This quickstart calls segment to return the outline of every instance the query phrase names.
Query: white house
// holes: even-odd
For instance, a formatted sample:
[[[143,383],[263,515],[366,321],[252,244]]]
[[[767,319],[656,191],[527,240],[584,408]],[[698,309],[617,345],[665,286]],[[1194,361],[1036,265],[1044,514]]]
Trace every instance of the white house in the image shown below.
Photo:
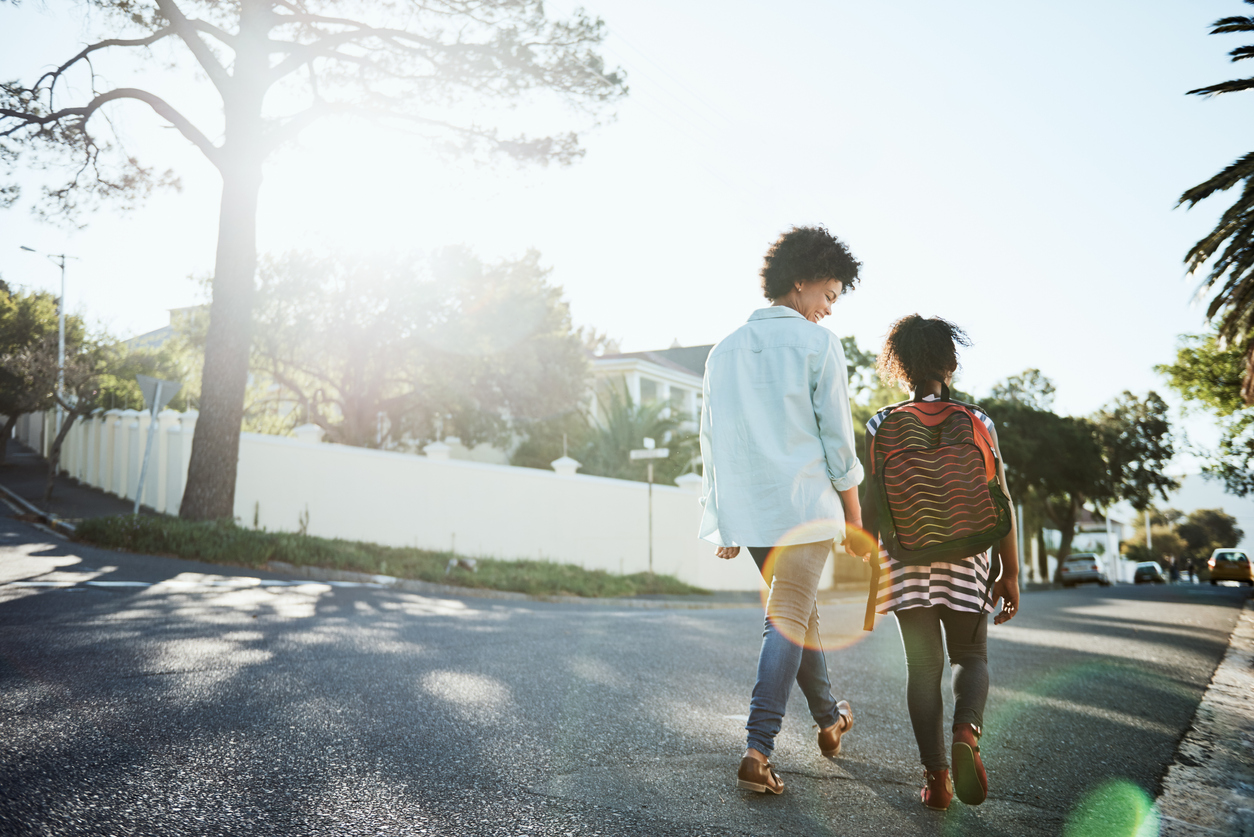
[[[705,363],[713,344],[683,347],[677,343],[668,349],[662,350],[608,354],[592,358],[593,373],[592,414],[599,415],[598,395],[606,384],[621,381],[634,402],[638,404],[648,404],[660,401],[668,403],[672,411],[682,419],[681,430],[692,432],[696,430],[702,404],[702,385]]]

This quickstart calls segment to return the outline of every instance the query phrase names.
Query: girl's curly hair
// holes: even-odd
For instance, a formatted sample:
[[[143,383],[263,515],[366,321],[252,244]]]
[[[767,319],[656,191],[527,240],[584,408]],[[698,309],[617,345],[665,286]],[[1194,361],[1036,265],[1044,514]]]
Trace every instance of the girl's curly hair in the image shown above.
[[[835,278],[842,282],[842,294],[852,289],[857,283],[860,264],[845,244],[823,227],[794,227],[774,241],[766,254],[760,274],[764,296],[773,301],[787,295],[797,282],[807,283]]]
[[[927,381],[944,381],[945,377],[959,367],[956,346],[970,347],[972,341],[960,327],[939,317],[924,318],[915,313],[896,320],[891,327],[877,361],[877,369],[882,380],[890,386],[899,382],[914,390]]]

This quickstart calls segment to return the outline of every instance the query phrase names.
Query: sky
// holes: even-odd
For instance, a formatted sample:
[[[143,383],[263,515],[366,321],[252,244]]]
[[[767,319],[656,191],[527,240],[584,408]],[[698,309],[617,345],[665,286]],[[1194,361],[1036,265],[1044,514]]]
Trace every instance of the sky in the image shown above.
[[[445,160],[413,137],[335,124],[316,125],[268,167],[260,204],[259,248],[276,253],[295,248],[424,251],[459,243],[490,259],[517,257],[535,247],[569,301],[575,322],[610,334],[628,351],[716,342],[764,304],[756,275],[769,242],[793,224],[823,224],[843,239],[864,264],[860,286],[843,297],[824,326],[876,350],[892,320],[909,313],[943,316],[963,326],[976,343],[962,355],[960,386],[978,395],[1005,377],[1036,367],[1056,383],[1058,412],[1089,415],[1123,391],[1168,393],[1153,365],[1172,361],[1178,335],[1205,328],[1181,259],[1228,205],[1223,195],[1189,211],[1174,205],[1180,194],[1247,152],[1254,126],[1254,96],[1238,94],[1206,100],[1184,92],[1244,74],[1225,54],[1244,40],[1206,34],[1215,18],[1249,12],[1239,0],[1056,0],[1050,3],[794,0],[772,4],[683,0],[589,0],[585,8],[606,22],[605,58],[626,70],[630,91],[610,118],[581,137],[587,155],[572,166],[528,169]],[[56,289],[59,269],[18,245],[77,257],[68,264],[68,304],[125,337],[165,325],[168,310],[203,300],[196,280],[212,273],[219,183],[209,163],[142,106],[118,106],[111,113],[141,160],[178,171],[183,191],[158,194],[136,211],[101,210],[79,231],[39,221],[22,205],[0,213],[0,276],[25,287]],[[23,78],[69,56],[94,33],[80,18],[84,4],[48,0],[0,7],[0,79]],[[212,109],[187,81],[162,79],[149,69],[146,80],[213,128]],[[539,103],[499,117],[565,126],[578,118]],[[1211,428],[1197,417],[1184,422],[1191,437],[1205,441]],[[575,2],[550,0],[550,15],[569,14]],[[102,63],[102,72],[126,77],[126,67]],[[31,194],[37,173],[23,173]]]

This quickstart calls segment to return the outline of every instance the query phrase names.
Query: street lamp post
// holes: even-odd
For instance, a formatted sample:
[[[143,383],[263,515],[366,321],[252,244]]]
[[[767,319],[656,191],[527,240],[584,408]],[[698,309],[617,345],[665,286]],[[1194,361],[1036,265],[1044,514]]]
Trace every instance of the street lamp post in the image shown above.
[[[61,276],[60,294],[58,298],[58,371],[56,389],[58,400],[55,406],[56,412],[56,426],[59,433],[62,418],[62,409],[59,399],[63,395],[64,385],[65,343],[65,307],[66,263],[67,259],[74,258],[65,254],[45,254],[48,258],[59,261]],[[22,245],[20,249],[34,253],[39,253],[35,249]]]
[[[653,477],[653,462],[648,460],[647,467],[648,495],[648,560],[649,574],[653,575],[653,509],[652,499]],[[644,460],[663,459],[669,456],[669,448],[656,448],[654,439],[646,437],[643,441],[644,448],[630,451],[629,456],[630,460]]]

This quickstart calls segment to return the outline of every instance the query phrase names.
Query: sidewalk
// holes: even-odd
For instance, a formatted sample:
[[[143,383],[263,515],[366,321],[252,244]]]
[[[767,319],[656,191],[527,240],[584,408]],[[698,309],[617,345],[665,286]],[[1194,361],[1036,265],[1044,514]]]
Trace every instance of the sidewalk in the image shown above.
[[[36,452],[11,438],[7,444],[6,463],[0,467],[0,484],[18,496],[40,509],[71,523],[87,518],[133,513],[133,501],[122,499],[85,485],[59,474],[55,481],[52,499],[48,505],[43,502],[47,481],[47,461]],[[141,508],[142,514],[154,514],[150,509]]]

